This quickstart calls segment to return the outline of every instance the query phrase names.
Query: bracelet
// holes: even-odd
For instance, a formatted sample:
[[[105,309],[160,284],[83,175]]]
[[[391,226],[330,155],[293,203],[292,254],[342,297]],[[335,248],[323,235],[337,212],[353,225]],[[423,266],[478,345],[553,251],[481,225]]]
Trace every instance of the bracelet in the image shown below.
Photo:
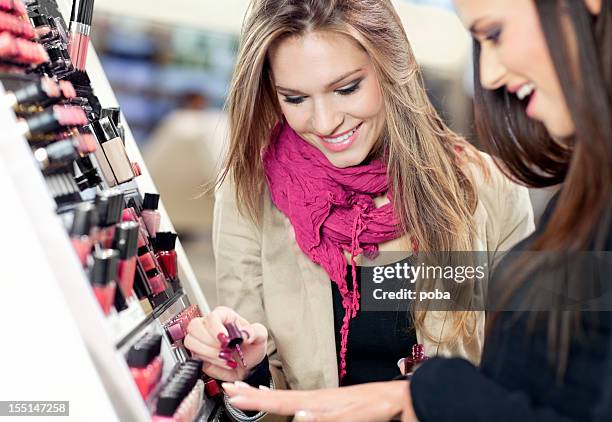
[[[234,421],[239,422],[257,422],[267,415],[267,412],[260,411],[260,412],[252,416],[248,416],[241,410],[234,407],[230,404],[228,400],[229,398],[225,392],[223,392],[223,399],[225,407],[228,413]],[[275,389],[275,385],[272,377],[270,377],[270,381],[269,386],[270,389]]]

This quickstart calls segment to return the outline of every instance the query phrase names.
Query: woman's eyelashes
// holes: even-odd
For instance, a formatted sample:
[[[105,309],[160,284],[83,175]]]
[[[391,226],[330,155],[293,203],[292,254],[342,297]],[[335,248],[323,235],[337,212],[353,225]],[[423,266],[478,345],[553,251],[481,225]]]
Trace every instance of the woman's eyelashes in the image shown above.
[[[491,42],[495,44],[499,41],[502,31],[501,27],[496,27],[498,28],[493,28],[485,32],[485,40]]]
[[[336,93],[340,95],[349,95],[355,92],[359,89],[362,79],[355,81],[344,87],[338,89],[334,91]]]
[[[334,93],[344,96],[349,95],[354,93],[358,90],[363,79],[359,79],[359,80],[351,82],[350,84],[341,88],[334,90]],[[304,102],[307,96],[295,96],[283,95],[283,101],[290,104],[300,104]]]

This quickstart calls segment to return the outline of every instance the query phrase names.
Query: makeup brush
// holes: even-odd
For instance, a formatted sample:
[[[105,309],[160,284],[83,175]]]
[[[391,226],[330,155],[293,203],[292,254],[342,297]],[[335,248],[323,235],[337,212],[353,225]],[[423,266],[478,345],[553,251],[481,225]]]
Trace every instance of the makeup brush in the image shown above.
[[[224,324],[224,325],[228,332],[228,348],[236,350],[239,356],[242,366],[245,367],[246,365],[243,353],[242,352],[240,346],[244,340],[240,331],[234,322]]]

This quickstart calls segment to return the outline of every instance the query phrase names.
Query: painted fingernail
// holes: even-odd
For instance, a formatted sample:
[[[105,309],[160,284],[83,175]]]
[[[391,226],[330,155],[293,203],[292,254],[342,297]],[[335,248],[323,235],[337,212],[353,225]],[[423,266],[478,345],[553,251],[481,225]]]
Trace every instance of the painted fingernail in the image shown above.
[[[236,369],[238,365],[236,361],[232,360],[228,360],[226,364],[228,364],[226,365],[232,369]]]
[[[228,361],[232,359],[232,354],[228,352],[224,351],[221,351],[218,355],[219,358],[226,360],[228,360]]]
[[[223,347],[227,346],[228,342],[229,342],[229,338],[223,333],[219,333],[217,337]]]

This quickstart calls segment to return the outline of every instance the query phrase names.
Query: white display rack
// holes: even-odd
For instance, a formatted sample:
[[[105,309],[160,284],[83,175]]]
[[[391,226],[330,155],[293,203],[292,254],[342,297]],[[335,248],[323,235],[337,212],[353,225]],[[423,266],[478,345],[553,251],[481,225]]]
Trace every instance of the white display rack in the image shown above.
[[[132,378],[125,359],[126,350],[142,333],[153,331],[163,333],[162,323],[178,313],[190,303],[198,305],[204,314],[210,310],[180,242],[176,244],[180,281],[186,295],[174,298],[176,302],[168,303],[163,313],[147,317],[135,300],[127,310],[109,318],[102,313],[83,269],[72,247],[62,220],[56,213],[56,204],[50,196],[43,177],[33,157],[27,141],[17,130],[15,116],[12,110],[0,107],[0,215],[3,227],[0,244],[0,310],[4,326],[13,328],[6,331],[0,354],[0,397],[4,400],[70,400],[70,417],[56,417],[54,420],[121,421],[150,421],[151,416]],[[114,107],[118,104],[92,45],[89,46],[87,71],[95,93],[104,107]],[[139,163],[142,173],[135,181],[140,193],[157,192],[128,125],[124,123],[126,149],[131,159]],[[161,230],[174,230],[164,207],[160,200]],[[69,1],[58,0],[58,5],[65,18],[70,14]],[[168,353],[166,348],[164,362],[176,362],[177,358]],[[167,364],[164,369],[166,376],[172,366]],[[5,93],[0,83],[0,97]]]

